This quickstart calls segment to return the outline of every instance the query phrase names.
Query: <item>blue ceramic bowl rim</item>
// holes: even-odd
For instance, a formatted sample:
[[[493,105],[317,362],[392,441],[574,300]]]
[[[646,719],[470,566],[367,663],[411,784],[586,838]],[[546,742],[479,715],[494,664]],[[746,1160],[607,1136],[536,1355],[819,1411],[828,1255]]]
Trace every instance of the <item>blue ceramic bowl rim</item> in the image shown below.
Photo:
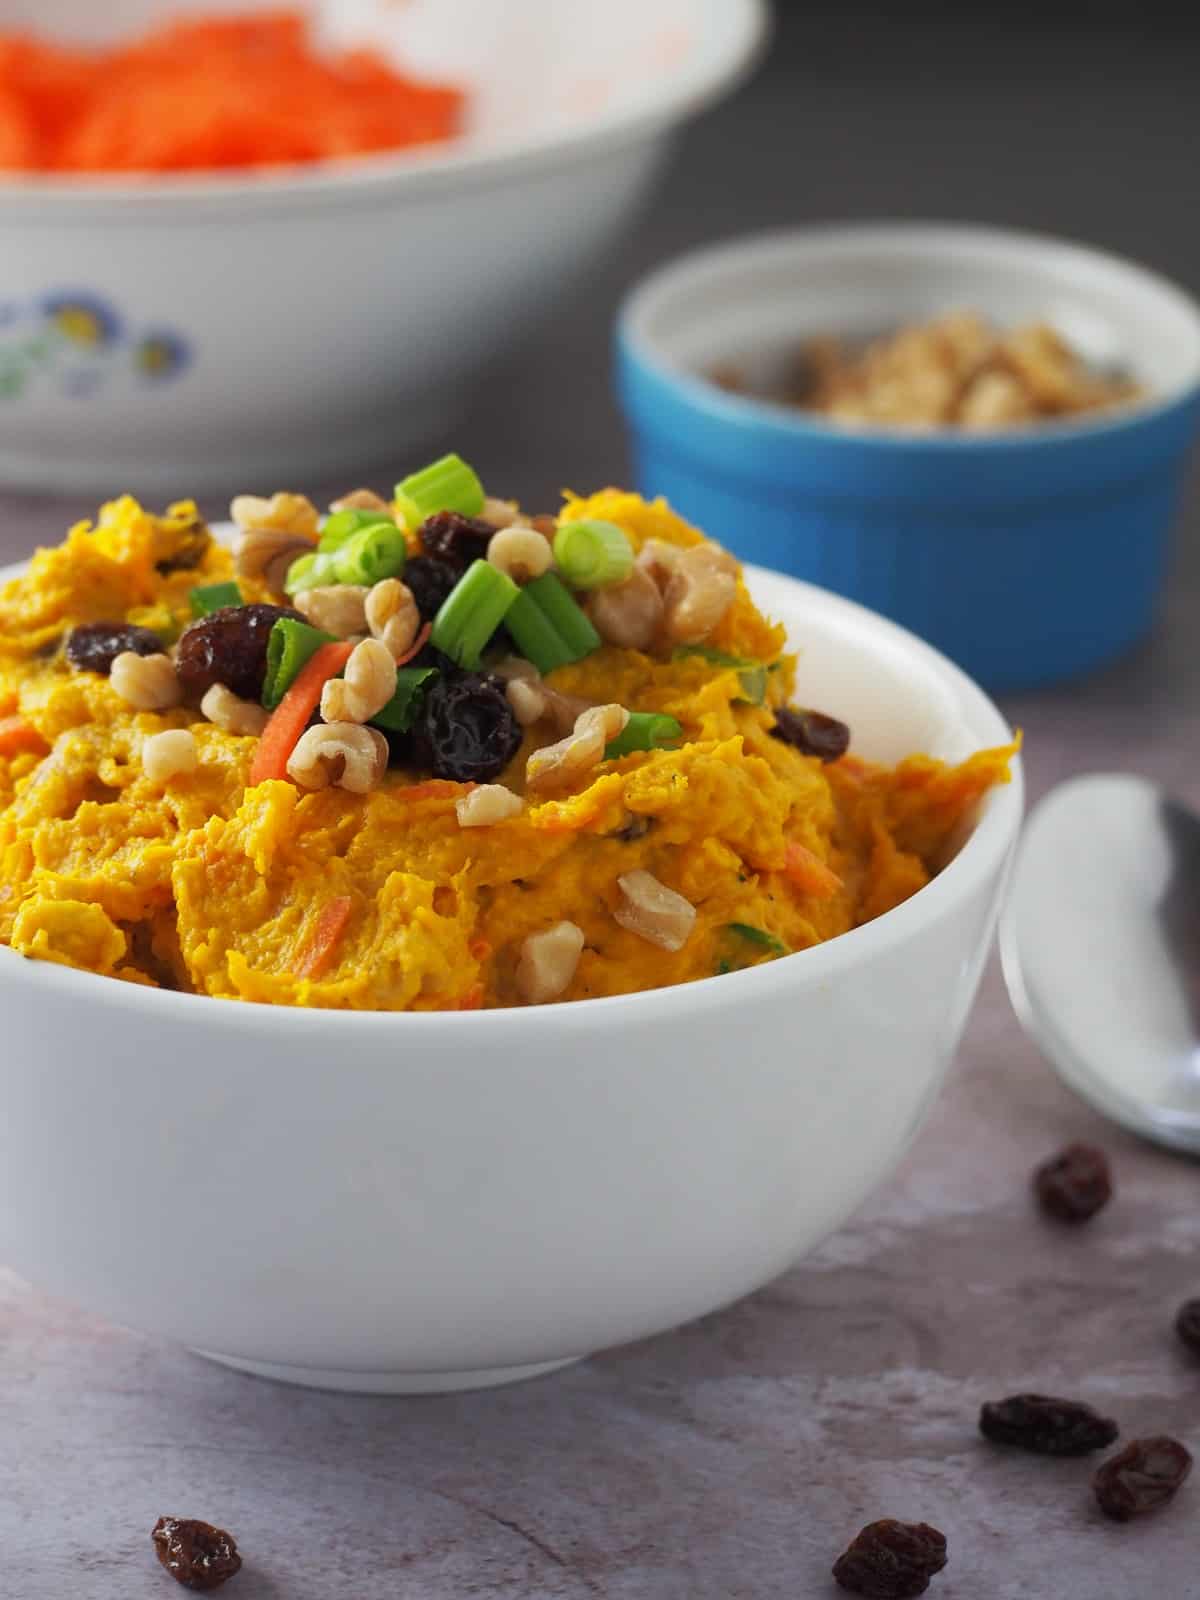
[[[1158,294],[1179,316],[1190,319],[1200,349],[1200,304],[1174,281],[1125,257],[1043,233],[934,221],[894,223],[882,221],[850,224],[826,223],[748,233],[680,254],[654,269],[628,292],[618,310],[615,338],[619,359],[648,373],[683,405],[711,420],[786,446],[802,440],[812,446],[937,457],[1052,450],[1065,444],[1098,444],[1149,425],[1200,398],[1200,358],[1195,362],[1188,380],[1140,403],[1062,423],[1035,423],[987,433],[835,424],[769,400],[731,393],[667,356],[641,324],[693,270],[733,264],[759,250],[826,243],[916,245],[936,242],[937,236],[983,247],[1053,249],[1082,267],[1098,265],[1130,275],[1147,291]]]

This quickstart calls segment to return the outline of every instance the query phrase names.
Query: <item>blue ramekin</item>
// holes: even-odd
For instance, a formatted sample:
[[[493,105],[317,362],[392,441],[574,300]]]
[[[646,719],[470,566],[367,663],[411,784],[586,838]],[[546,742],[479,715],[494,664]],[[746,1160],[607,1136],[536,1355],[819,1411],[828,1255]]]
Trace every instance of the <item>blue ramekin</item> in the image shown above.
[[[938,647],[990,690],[1011,691],[1044,685],[1097,668],[1142,639],[1153,625],[1186,461],[1200,418],[1200,308],[1179,289],[1142,268],[1090,249],[1034,235],[930,224],[809,228],[743,239],[690,255],[657,271],[627,298],[617,326],[617,374],[641,491],[667,497],[676,509],[743,557],[823,585],[893,618]],[[1146,388],[1145,401],[1087,419],[984,434],[849,429],[723,390],[703,375],[724,362],[760,367],[816,334],[866,335],[958,307],[977,309],[1003,323],[1048,319],[1091,361],[1125,368]]]

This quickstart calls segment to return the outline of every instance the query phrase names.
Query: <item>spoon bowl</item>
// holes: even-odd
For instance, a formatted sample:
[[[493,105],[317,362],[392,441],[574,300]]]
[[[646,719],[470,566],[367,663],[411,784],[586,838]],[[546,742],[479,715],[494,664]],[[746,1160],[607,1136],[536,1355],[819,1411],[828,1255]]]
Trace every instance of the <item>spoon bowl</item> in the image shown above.
[[[1018,853],[999,935],[1005,978],[1018,1016],[1067,1083],[1104,1115],[1161,1144],[1200,1156],[1200,818],[1146,781],[1130,775],[1108,774],[1072,779],[1053,790],[1034,808]]]

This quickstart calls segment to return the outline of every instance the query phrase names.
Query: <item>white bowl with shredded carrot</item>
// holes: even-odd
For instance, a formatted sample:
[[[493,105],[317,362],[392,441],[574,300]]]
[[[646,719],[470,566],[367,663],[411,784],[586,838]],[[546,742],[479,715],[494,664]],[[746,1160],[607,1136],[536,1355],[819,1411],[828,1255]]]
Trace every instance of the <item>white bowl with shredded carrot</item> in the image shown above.
[[[265,1375],[324,1386],[405,1393],[507,1382],[707,1311],[765,1282],[842,1221],[896,1161],[938,1088],[961,1032],[982,968],[1021,811],[1021,771],[1004,718],[962,672],[893,623],[812,587],[736,562],[666,507],[614,489],[535,515],[485,491],[467,464],[452,456],[401,479],[391,500],[360,489],[322,518],[301,496],[238,497],[235,563],[184,501],[156,516],[125,497],[34,560],[0,591],[0,992],[8,1033],[0,1172],[0,1260],[97,1311]]]
[[[584,0],[368,0],[298,4],[293,25],[222,23],[224,12],[255,13],[253,4],[208,7],[202,25],[172,36],[195,5],[13,0],[0,29],[0,482],[37,488],[165,489],[328,472],[352,460],[376,460],[444,430],[469,400],[472,382],[613,241],[660,167],[671,130],[728,89],[748,68],[766,33],[765,0],[618,0],[597,9]]]

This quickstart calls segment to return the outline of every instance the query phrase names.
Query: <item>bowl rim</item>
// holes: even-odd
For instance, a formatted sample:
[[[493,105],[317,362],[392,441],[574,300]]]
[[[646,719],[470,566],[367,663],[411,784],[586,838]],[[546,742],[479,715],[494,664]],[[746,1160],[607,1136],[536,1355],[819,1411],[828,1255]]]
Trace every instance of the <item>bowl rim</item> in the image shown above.
[[[645,142],[673,124],[700,113],[747,78],[765,54],[774,24],[769,0],[705,0],[698,24],[715,48],[690,50],[682,65],[628,105],[598,112],[570,128],[492,141],[466,139],[288,167],[143,176],[127,174],[0,176],[0,223],[12,216],[59,224],[103,211],[106,222],[143,222],[149,217],[212,209],[290,210],[456,191],[526,178],[591,160],[630,143]]]
[[[988,793],[977,822],[956,855],[923,889],[881,916],[828,941],[774,961],[736,972],[635,993],[477,1011],[396,1012],[297,1007],[156,989],[22,955],[0,944],[0,963],[23,963],[30,993],[146,1016],[211,1019],[213,1025],[286,1038],[292,1029],[319,1027],[355,1030],[355,1034],[399,1027],[404,1041],[421,1045],[488,1032],[502,1045],[510,1030],[526,1028],[531,1011],[550,1020],[543,1025],[583,1036],[600,1026],[618,1029],[646,1021],[691,1023],[696,1015],[732,1004],[748,1005],[790,983],[798,988],[823,986],[953,912],[991,873],[1003,871],[1015,844],[1024,807],[1024,766],[1018,754],[1011,763],[1011,780]],[[800,609],[820,607],[851,628],[871,628],[871,637],[904,650],[934,675],[954,701],[962,724],[978,727],[986,744],[1010,743],[1014,733],[998,707],[980,686],[934,647],[869,608],[786,574],[747,563],[743,568],[750,587],[762,579],[795,595]],[[0,570],[0,582],[24,569],[25,562]]]
[[[1068,441],[1103,440],[1154,421],[1200,396],[1200,303],[1174,280],[1132,259],[1076,240],[1034,231],[932,219],[916,221],[824,222],[739,235],[680,254],[652,270],[629,290],[618,309],[615,338],[619,354],[635,367],[644,368],[692,409],[719,421],[789,440],[877,450],[896,449],[934,456],[971,450],[993,454],[1054,447]],[[1190,374],[1174,386],[1118,408],[1059,422],[1030,422],[991,432],[869,424],[845,426],[762,397],[733,393],[690,370],[668,353],[650,330],[651,321],[697,281],[718,281],[730,271],[760,260],[813,261],[863,247],[910,258],[956,250],[1016,261],[1029,252],[1051,253],[1078,273],[1102,271],[1125,279],[1191,325],[1196,351]]]

